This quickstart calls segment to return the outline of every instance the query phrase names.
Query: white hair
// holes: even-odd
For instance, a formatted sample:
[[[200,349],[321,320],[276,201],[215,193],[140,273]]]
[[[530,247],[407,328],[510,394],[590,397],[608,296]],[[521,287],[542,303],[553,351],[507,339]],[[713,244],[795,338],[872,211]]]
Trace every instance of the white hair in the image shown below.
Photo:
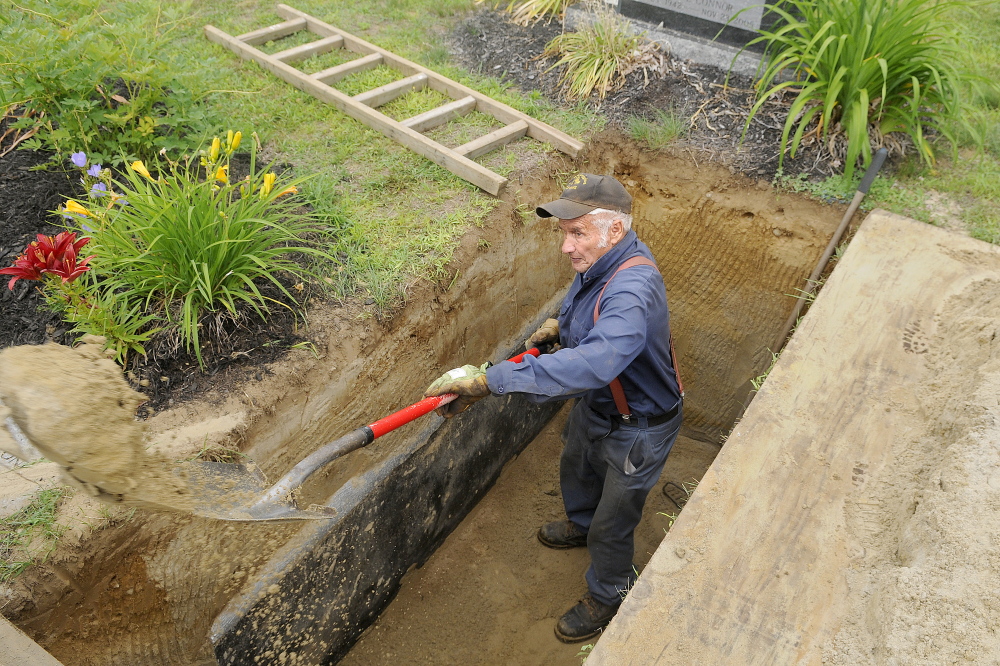
[[[620,220],[626,233],[630,230],[632,222],[632,215],[624,212],[600,208],[592,210],[588,215],[589,221],[593,224],[600,234],[601,241],[598,247],[603,248],[607,246],[609,239],[610,228],[615,220]]]

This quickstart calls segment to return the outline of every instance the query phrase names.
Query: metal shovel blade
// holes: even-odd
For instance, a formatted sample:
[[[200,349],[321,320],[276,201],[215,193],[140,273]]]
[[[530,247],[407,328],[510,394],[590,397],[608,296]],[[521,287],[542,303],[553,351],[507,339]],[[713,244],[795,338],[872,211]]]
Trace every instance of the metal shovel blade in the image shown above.
[[[193,514],[208,518],[238,522],[328,519],[336,515],[336,511],[326,507],[304,510],[298,508],[291,493],[267,496],[269,489],[264,476],[254,463],[183,462],[177,465],[174,473],[185,480],[194,502]]]

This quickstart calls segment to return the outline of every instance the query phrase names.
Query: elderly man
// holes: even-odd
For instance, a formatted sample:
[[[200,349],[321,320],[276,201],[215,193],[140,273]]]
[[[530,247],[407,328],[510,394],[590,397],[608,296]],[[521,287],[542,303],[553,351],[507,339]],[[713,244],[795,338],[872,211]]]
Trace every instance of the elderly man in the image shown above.
[[[648,249],[631,230],[631,197],[617,179],[582,173],[574,178],[558,200],[537,207],[538,216],[558,218],[563,237],[562,249],[578,273],[562,305],[558,320],[550,319],[528,340],[528,346],[559,342],[555,353],[482,368],[468,365],[445,374],[428,388],[427,395],[458,393],[459,399],[440,409],[445,417],[454,415],[485,395],[521,392],[536,401],[579,398],[571,412],[563,436],[565,446],[560,461],[560,482],[567,519],[547,524],[538,531],[539,542],[551,548],[587,547],[592,561],[586,575],[588,593],[558,620],[554,633],[564,642],[582,641],[596,636],[612,619],[635,579],[633,534],[649,491],[656,483],[681,425],[681,392],[671,349],[668,311],[664,283]]]

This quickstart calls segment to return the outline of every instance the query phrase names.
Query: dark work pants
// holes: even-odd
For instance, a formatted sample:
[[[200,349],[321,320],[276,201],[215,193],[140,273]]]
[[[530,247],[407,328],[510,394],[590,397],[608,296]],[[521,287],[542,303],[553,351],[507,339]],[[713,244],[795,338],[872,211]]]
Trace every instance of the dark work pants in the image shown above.
[[[586,532],[591,564],[586,574],[589,590],[596,599],[606,604],[619,604],[637,576],[633,568],[634,530],[640,519],[647,495],[657,481],[678,433],[682,418],[682,413],[665,423],[647,429],[617,424],[596,413],[579,400],[571,412],[564,433],[565,444],[560,463],[561,488],[567,516],[581,531]]]

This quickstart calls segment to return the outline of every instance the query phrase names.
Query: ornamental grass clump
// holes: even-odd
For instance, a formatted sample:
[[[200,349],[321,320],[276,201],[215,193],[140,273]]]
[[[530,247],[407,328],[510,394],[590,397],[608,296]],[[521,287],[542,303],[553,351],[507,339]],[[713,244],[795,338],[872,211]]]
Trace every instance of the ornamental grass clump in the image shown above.
[[[743,132],[769,97],[786,90],[795,94],[781,135],[781,161],[787,149],[793,158],[805,135],[832,141],[841,136],[847,140],[845,174],[850,177],[859,161],[865,167],[871,160],[872,140],[881,145],[885,136],[895,132],[907,135],[925,163],[934,164],[934,152],[928,135],[935,132],[955,143],[949,127],[952,122],[961,122],[960,85],[964,75],[958,68],[959,52],[956,39],[947,22],[948,13],[964,4],[959,1],[893,0],[786,0],[771,8],[783,21],[748,44],[766,43],[766,66],[757,85],[758,94]],[[790,70],[793,80],[778,80]]]
[[[230,132],[224,145],[217,137],[198,165],[190,161],[169,163],[160,176],[154,177],[142,162],[133,162],[124,173],[121,190],[129,205],[111,208],[113,214],[101,219],[91,232],[92,248],[105,291],[126,293],[149,309],[161,311],[168,325],[175,327],[183,344],[203,363],[199,328],[205,316],[224,312],[234,317],[247,308],[263,319],[272,305],[285,305],[261,292],[263,283],[270,283],[291,302],[296,301],[277,276],[282,270],[301,279],[305,272],[294,259],[295,254],[327,258],[325,253],[303,240],[304,235],[321,231],[294,196],[302,179],[287,180],[266,169],[257,170],[255,152],[251,153],[250,172],[244,179],[230,179],[230,157],[240,144],[241,134]]]
[[[561,80],[569,98],[587,98],[595,89],[601,101],[613,89],[624,84],[627,75],[640,68],[647,71],[662,72],[666,69],[666,61],[657,44],[646,39],[644,33],[632,34],[626,21],[612,11],[600,10],[594,13],[591,23],[578,31],[561,34],[548,43],[542,55],[560,57],[550,70],[565,65]]]
[[[515,24],[527,26],[538,22],[544,19],[550,21],[554,18],[563,16],[570,5],[574,4],[579,0],[512,0],[507,4],[506,11],[512,14],[512,20]]]

